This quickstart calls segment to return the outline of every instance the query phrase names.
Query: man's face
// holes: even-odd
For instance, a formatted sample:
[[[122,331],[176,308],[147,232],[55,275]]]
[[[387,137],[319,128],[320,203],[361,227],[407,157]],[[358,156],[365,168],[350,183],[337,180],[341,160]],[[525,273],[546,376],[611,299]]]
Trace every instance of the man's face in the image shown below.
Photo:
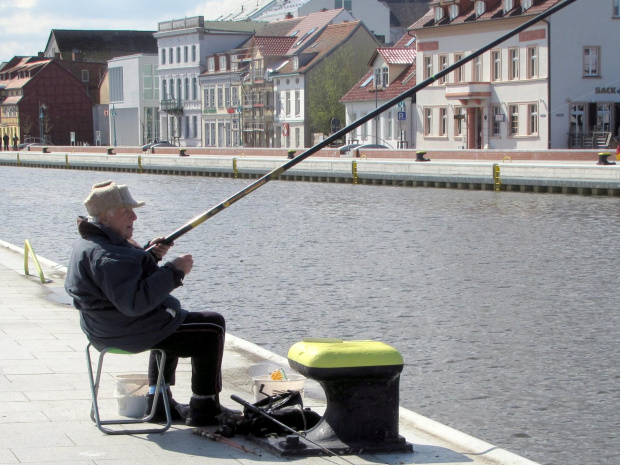
[[[137,217],[132,207],[122,207],[114,210],[112,214],[108,214],[102,222],[112,230],[126,239],[130,239],[133,234],[133,224]]]

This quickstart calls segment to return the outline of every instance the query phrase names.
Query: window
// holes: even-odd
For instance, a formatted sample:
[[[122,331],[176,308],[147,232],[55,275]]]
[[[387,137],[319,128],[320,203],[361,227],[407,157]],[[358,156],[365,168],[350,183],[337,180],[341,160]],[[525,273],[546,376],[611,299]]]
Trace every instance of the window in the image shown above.
[[[211,146],[212,142],[211,144],[210,132],[209,129],[210,123],[205,123],[204,128],[204,134],[205,138],[204,143],[205,141],[205,146]]]
[[[479,17],[486,12],[486,5],[485,1],[479,0],[475,1],[475,13],[476,17]]]
[[[177,93],[176,93],[178,101],[182,100],[182,81],[180,77],[178,80],[177,78]]]
[[[599,57],[600,47],[584,47],[584,77],[599,77]]]
[[[291,106],[290,91],[287,91],[285,94],[285,112],[286,116],[290,116],[291,114]]]
[[[393,135],[393,130],[392,132],[393,124],[393,111],[388,111],[387,114],[385,132],[385,139],[392,139]]]
[[[192,80],[192,88],[191,99],[195,101],[199,97],[197,96],[198,90],[197,77],[193,77]]]
[[[210,101],[210,107],[214,107],[216,106],[215,95],[215,89],[216,88],[212,87],[209,89]]]
[[[455,120],[454,131],[454,136],[457,137],[462,137],[463,135],[463,121],[465,116],[463,110],[461,106],[455,106],[454,111]]]
[[[154,72],[152,65],[142,65],[143,93],[143,98],[149,100],[154,98],[154,82],[153,78]]]
[[[217,107],[222,107],[223,105],[223,88],[221,87],[217,87]]]
[[[509,71],[509,80],[515,80],[519,79],[519,48],[510,48],[509,51],[510,66]]]
[[[519,120],[518,105],[509,105],[510,125],[510,136],[517,136],[519,133]]]
[[[185,99],[186,101],[189,100],[190,96],[190,87],[189,89],[190,83],[189,78],[185,78],[184,83],[184,88],[185,86],[184,93]]]
[[[424,136],[428,136],[432,134],[432,108],[425,108],[424,111]]]
[[[295,115],[298,116],[301,114],[301,107],[300,92],[301,91],[297,90],[295,92]]]
[[[282,102],[281,93],[276,91],[275,94],[276,101],[275,104],[275,108],[274,110],[275,116],[280,116],[282,108]]]
[[[295,145],[297,148],[301,147],[301,140],[300,136],[301,132],[299,127],[296,127],[295,130]]]
[[[166,50],[164,49],[162,49],[161,58],[161,64],[164,65],[166,64]]]
[[[184,61],[186,64],[189,60],[189,50],[188,46],[184,46]]]
[[[198,129],[197,116],[192,116],[192,135],[195,139],[196,138],[198,137]]]
[[[207,63],[208,71],[210,72],[214,72],[215,70],[215,58],[213,57],[208,57]]]
[[[167,84],[166,80],[162,80],[162,99],[166,100],[167,98]]]
[[[439,135],[442,136],[446,136],[447,134],[448,126],[447,128],[448,123],[447,118],[447,109],[446,107],[442,107],[441,109],[440,107],[440,120]]]
[[[179,45],[176,49],[176,61],[177,63],[181,63],[181,49]]]
[[[599,131],[609,132],[611,129],[611,113],[612,105],[609,103],[598,103],[597,106],[596,130]]]
[[[124,98],[123,79],[123,67],[115,67],[113,68],[109,68],[109,75],[110,97],[110,102],[123,102]]]
[[[529,124],[528,125],[528,135],[538,135],[538,104],[529,104],[528,107]]]
[[[513,9],[513,0],[503,0],[503,11],[505,15]]]
[[[501,81],[501,50],[491,50],[492,68],[492,81]]]
[[[174,90],[174,79],[170,79],[169,84],[170,95],[170,99],[174,99],[175,98],[174,95],[175,95]]]
[[[384,87],[388,87],[389,83],[389,68],[386,66],[384,66],[381,71],[382,71],[382,86]]]
[[[492,135],[496,137],[500,137],[501,123],[503,119],[502,109],[500,105],[494,105],[492,108],[493,115],[492,130]]]
[[[464,65],[456,69],[454,73],[455,81],[456,82],[463,82],[464,80]],[[456,63],[459,61],[463,59],[463,53],[458,52],[454,54],[454,62]]]
[[[231,70],[236,71],[238,68],[238,55],[232,55],[231,57],[231,61],[230,66]]]
[[[197,56],[197,49],[196,45],[192,45],[192,62],[196,62]]]
[[[170,48],[169,51],[169,63],[172,64],[173,62],[173,48]]]
[[[613,16],[616,17],[620,17],[620,0],[614,0],[613,9]]]
[[[90,78],[89,77],[89,70],[85,69],[86,70],[82,70],[81,74],[82,76],[81,81],[85,83],[89,82]]]
[[[231,87],[227,86],[224,88],[225,102],[225,106],[226,108],[230,108],[231,106],[231,97],[230,88]]]
[[[439,71],[441,71],[445,70],[448,66],[448,55],[442,55],[439,55]],[[441,77],[439,82],[440,84],[444,84],[448,82],[448,77],[449,76],[445,75]]]
[[[521,0],[522,12],[524,12],[528,10],[532,5],[532,0]]]
[[[483,80],[483,59],[482,54],[474,59],[473,70],[473,81],[476,82],[482,82]]]
[[[423,59],[424,59],[424,78],[425,80],[430,78],[433,74],[432,57],[432,55],[425,55]]]
[[[232,88],[232,105],[234,108],[238,107],[239,103],[239,87],[235,86],[233,87]]]
[[[297,56],[293,56],[293,59],[292,64],[293,70],[298,70],[299,68],[299,57]]]
[[[441,21],[444,17],[444,11],[443,7],[439,6],[438,6],[434,8],[435,22],[437,22]]]
[[[459,5],[453,4],[449,6],[449,17],[451,21],[457,18],[459,14]]]
[[[226,56],[220,56],[219,59],[219,70],[221,71],[225,71],[227,68],[227,61]]]
[[[537,46],[531,46],[527,48],[528,72],[528,79],[537,78],[539,75],[538,49]]]

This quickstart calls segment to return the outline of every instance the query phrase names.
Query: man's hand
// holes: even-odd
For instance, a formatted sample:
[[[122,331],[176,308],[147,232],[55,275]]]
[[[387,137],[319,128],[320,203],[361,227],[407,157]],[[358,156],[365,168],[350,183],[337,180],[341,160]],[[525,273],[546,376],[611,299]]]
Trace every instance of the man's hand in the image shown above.
[[[193,266],[193,258],[191,254],[186,254],[173,259],[170,263],[180,270],[184,272],[185,275],[189,274]]]
[[[149,242],[149,246],[154,246],[150,251],[155,257],[158,261],[162,259],[166,254],[170,248],[175,243],[166,244],[162,242],[165,238],[163,237],[159,237],[154,239]]]

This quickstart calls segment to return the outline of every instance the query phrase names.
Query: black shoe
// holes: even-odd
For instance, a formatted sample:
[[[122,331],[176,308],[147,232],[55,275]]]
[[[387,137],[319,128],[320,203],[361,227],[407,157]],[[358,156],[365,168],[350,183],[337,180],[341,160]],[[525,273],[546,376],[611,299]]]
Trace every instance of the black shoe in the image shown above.
[[[189,409],[189,404],[181,404],[172,398],[172,393],[168,388],[167,393],[169,401],[171,416],[172,420],[186,420]],[[160,393],[157,403],[155,413],[150,422],[157,423],[166,422],[166,416],[165,407],[162,395]],[[154,394],[147,394],[147,406],[145,412],[145,417],[149,414],[153,405]]]
[[[207,426],[214,426],[219,425],[219,419],[220,415],[225,414],[229,416],[238,416],[242,415],[242,412],[236,410],[232,410],[220,405],[219,400],[219,396],[216,395],[214,399],[198,399],[192,398],[190,399],[189,410],[186,421],[186,425],[194,427]]]

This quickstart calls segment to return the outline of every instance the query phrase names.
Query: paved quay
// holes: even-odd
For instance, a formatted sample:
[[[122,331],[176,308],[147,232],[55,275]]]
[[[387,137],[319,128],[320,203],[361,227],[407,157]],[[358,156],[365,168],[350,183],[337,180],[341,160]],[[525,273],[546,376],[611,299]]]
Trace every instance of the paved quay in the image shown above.
[[[427,187],[484,190],[493,190],[609,196],[620,196],[620,164],[598,165],[595,154],[587,162],[580,157],[555,160],[514,160],[507,155],[496,160],[464,159],[433,159],[429,162],[417,163],[411,159],[369,158],[354,158],[350,155],[336,158],[312,156],[280,175],[278,180],[346,183],[414,187]],[[172,175],[247,178],[257,178],[280,167],[288,161],[285,157],[229,156],[194,155],[190,156],[166,155],[141,155],[133,153],[124,153],[120,149],[113,155],[73,152],[59,153],[18,152],[0,152],[0,165],[46,168],[127,172]],[[617,157],[610,155],[612,160]]]
[[[90,393],[84,352],[87,342],[79,326],[79,314],[71,306],[63,290],[64,269],[40,257],[45,283],[41,282],[32,259],[29,260],[29,275],[25,275],[23,250],[0,240],[0,464],[19,464],[23,463],[88,465],[113,464],[149,465],[166,464],[248,464],[256,462],[271,464],[294,462],[306,464],[449,464],[532,465],[536,463],[401,408],[399,432],[413,445],[414,453],[282,459],[260,449],[241,435],[232,439],[252,452],[246,452],[226,444],[211,441],[192,434],[192,428],[176,423],[164,434],[108,436],[100,432],[90,420]],[[279,367],[289,368],[285,358],[228,334],[223,365],[224,389],[220,397],[227,407],[239,408],[230,398],[231,393],[252,401],[252,376],[266,374]],[[123,373],[146,373],[147,354],[106,356],[100,393],[103,414],[116,415],[117,405],[113,395],[115,385],[114,376]],[[182,360],[177,371],[177,386],[173,387],[175,399],[188,400],[191,369],[187,360]],[[316,382],[306,383],[305,405],[320,413],[324,407],[323,391]]]

